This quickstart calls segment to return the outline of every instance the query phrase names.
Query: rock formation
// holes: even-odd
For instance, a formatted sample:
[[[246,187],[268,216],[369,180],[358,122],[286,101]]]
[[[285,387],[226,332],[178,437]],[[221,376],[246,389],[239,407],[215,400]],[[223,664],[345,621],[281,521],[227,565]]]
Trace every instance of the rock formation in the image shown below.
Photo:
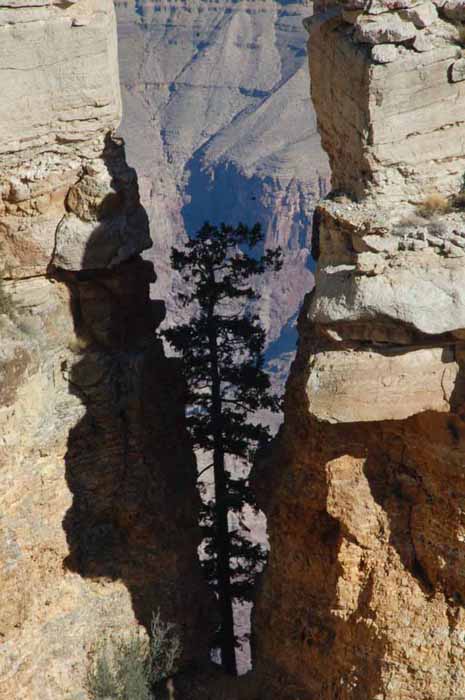
[[[314,251],[319,258],[315,292],[308,296],[301,315],[299,349],[286,390],[285,421],[269,459],[263,458],[254,477],[270,522],[271,558],[264,579],[256,616],[257,663],[275,698],[307,700],[457,700],[465,696],[465,595],[464,562],[465,436],[463,342],[465,331],[465,217],[463,213],[465,102],[463,43],[464,3],[400,1],[348,2],[316,2],[316,16],[309,22],[312,93],[323,143],[331,161],[334,192],[316,211]]]
[[[73,2],[24,0],[0,6],[0,242],[0,698],[20,700],[86,700],[83,682],[90,648],[103,634],[149,624],[152,612],[159,607],[163,618],[180,623],[186,659],[207,658],[211,604],[198,568],[197,498],[194,461],[184,425],[183,388],[176,360],[167,360],[155,331],[163,316],[163,303],[150,301],[149,288],[155,279],[152,263],[141,260],[140,253],[151,245],[147,216],[140,203],[136,174],[126,163],[123,144],[112,135],[121,118],[115,20],[112,0],[80,0]]]

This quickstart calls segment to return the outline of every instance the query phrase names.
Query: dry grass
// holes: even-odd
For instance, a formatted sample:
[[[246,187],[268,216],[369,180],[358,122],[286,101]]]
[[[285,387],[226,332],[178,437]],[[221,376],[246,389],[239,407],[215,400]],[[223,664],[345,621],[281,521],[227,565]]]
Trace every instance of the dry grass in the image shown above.
[[[425,218],[430,218],[434,216],[448,213],[451,209],[451,204],[448,198],[438,193],[434,193],[425,198],[425,199],[417,208],[417,213]]]

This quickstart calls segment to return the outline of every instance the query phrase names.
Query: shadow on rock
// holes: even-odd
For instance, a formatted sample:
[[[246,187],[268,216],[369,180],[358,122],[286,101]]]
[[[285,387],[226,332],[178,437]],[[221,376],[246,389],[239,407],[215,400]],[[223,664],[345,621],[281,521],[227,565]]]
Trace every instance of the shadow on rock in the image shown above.
[[[163,619],[178,623],[187,658],[206,657],[210,633],[211,605],[200,571],[197,555],[199,539],[197,517],[199,503],[195,485],[196,469],[184,418],[184,386],[177,360],[165,358],[162,343],[154,334],[165,313],[163,303],[150,301],[149,286],[155,280],[153,266],[136,255],[125,261],[105,269],[95,268],[95,260],[101,258],[100,241],[108,246],[108,232],[112,216],[119,217],[127,193],[124,178],[119,180],[123,152],[117,155],[112,186],[116,191],[99,203],[102,218],[87,241],[80,272],[55,268],[53,275],[68,286],[77,340],[76,363],[62,366],[67,374],[71,393],[78,397],[85,411],[69,434],[66,457],[66,478],[73,500],[63,522],[70,552],[63,563],[66,569],[91,580],[121,581],[129,591],[136,620],[148,629],[153,611],[160,607]],[[144,213],[136,212],[139,221],[144,221]],[[110,159],[106,163],[109,170],[114,166]]]

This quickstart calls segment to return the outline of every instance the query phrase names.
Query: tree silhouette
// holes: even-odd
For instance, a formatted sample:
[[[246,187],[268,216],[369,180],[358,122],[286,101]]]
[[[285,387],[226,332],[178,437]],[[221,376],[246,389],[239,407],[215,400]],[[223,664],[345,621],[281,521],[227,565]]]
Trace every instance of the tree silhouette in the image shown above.
[[[254,571],[264,556],[261,546],[252,544],[238,531],[230,532],[227,518],[231,512],[240,513],[246,503],[255,504],[246,479],[233,476],[228,468],[227,457],[249,464],[256,449],[269,439],[269,429],[251,417],[260,409],[279,411],[280,402],[270,389],[270,381],[263,368],[265,335],[257,316],[250,312],[248,303],[259,298],[250,283],[256,276],[281,267],[281,249],[267,250],[262,254],[252,254],[263,239],[259,224],[250,228],[243,225],[214,227],[206,223],[187,244],[185,250],[172,249],[172,268],[180,273],[188,291],[178,294],[179,303],[194,309],[190,322],[165,331],[166,340],[183,356],[183,365],[188,388],[188,424],[195,448],[212,454],[215,494],[214,499],[205,505],[203,521],[207,536],[207,558],[204,563],[207,574],[218,595],[221,619],[218,640],[223,668],[235,676],[237,672],[235,651],[236,643],[233,616],[233,601],[248,599]]]

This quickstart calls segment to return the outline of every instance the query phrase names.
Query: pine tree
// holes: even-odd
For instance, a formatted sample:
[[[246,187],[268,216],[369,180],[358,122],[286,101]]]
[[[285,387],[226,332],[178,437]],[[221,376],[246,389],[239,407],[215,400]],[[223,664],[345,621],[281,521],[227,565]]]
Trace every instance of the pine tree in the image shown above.
[[[250,463],[255,450],[269,439],[268,428],[252,418],[254,413],[263,409],[278,411],[280,406],[278,398],[272,394],[269,379],[264,370],[265,334],[257,316],[249,310],[250,302],[259,298],[250,283],[256,276],[281,267],[281,249],[267,250],[262,254],[253,254],[263,239],[259,224],[251,228],[242,225],[214,227],[207,223],[187,244],[185,250],[172,249],[172,268],[180,273],[188,291],[178,295],[179,302],[194,309],[191,322],[165,331],[166,340],[181,354],[188,388],[188,423],[195,448],[212,454],[215,494],[214,500],[205,505],[204,522],[207,532],[207,574],[218,595],[221,621],[218,639],[223,668],[230,674],[237,675],[233,612],[233,601],[247,599],[254,571],[264,555],[262,548],[247,541],[238,531],[230,533],[228,523],[229,512],[240,513],[246,503],[255,505],[246,480],[232,476],[227,467],[227,459]]]

